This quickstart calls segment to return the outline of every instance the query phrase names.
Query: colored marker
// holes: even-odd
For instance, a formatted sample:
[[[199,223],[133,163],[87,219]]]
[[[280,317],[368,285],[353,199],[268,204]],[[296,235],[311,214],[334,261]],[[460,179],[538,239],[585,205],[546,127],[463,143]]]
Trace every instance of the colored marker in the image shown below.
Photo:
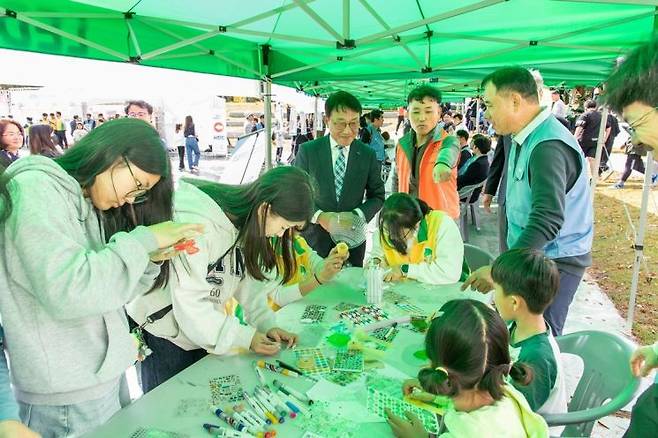
[[[271,419],[266,415],[264,410],[253,399],[245,393],[244,394],[245,399],[248,403],[255,411],[261,418],[263,418],[266,423],[266,424],[271,425],[272,423]]]
[[[275,400],[271,397],[269,393],[262,388],[257,388],[260,392],[260,393],[267,402],[272,406],[273,410],[278,412],[279,416],[283,418],[287,417],[289,410],[284,407],[284,408],[277,404]]]
[[[246,426],[225,413],[222,409],[216,407],[212,409],[216,416],[231,426],[236,430],[241,432]]]
[[[280,367],[276,365],[261,360],[256,362],[257,366],[261,368],[267,369],[273,372],[279,373],[287,376],[294,377],[298,377],[302,375],[286,368]]]
[[[258,399],[268,410],[271,413],[277,418],[279,423],[284,423],[286,415],[284,411],[282,416],[273,405],[269,401],[257,388],[254,394]]]
[[[273,385],[278,388],[283,392],[289,395],[293,396],[302,401],[306,402],[310,405],[313,404],[313,401],[303,394],[293,389],[286,386],[282,383],[277,380],[273,380]]]
[[[280,391],[279,395],[285,402],[286,400],[286,404],[292,408],[296,409],[297,413],[301,413],[305,415],[309,415],[309,413],[298,400],[294,399],[290,396]]]
[[[259,406],[264,414],[272,423],[273,424],[278,424],[278,420],[269,410],[259,399],[256,395],[255,392],[251,397],[252,400],[255,404]]]
[[[303,372],[297,368],[294,367],[280,360],[276,360],[277,364],[281,367],[287,369],[296,373],[300,375],[303,375]]]
[[[267,423],[255,414],[245,406],[236,404],[232,407],[233,411],[237,412],[246,419],[252,424],[256,425],[258,427],[264,427]]]
[[[255,365],[254,369],[258,377],[261,384],[266,385],[266,382],[264,377],[259,367]]]
[[[250,436],[241,432],[222,427],[220,426],[207,423],[204,423],[203,426],[208,432],[213,434],[216,437],[235,438],[239,438],[248,437]]]
[[[393,334],[394,331],[398,324],[397,322],[390,327],[384,336],[384,340],[388,342],[389,337]]]
[[[278,407],[286,412],[288,412],[290,417],[294,419],[296,417],[297,413],[294,411],[279,398],[277,394],[268,387],[263,388],[270,398],[270,400],[274,402]]]

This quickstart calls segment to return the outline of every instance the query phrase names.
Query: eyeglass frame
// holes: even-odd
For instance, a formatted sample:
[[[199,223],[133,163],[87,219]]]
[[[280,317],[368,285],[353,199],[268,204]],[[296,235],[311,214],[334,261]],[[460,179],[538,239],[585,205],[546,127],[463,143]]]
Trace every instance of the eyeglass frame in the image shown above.
[[[132,198],[133,200],[130,204],[139,204],[143,203],[148,200],[148,189],[145,189],[143,184],[137,179],[133,172],[127,157],[124,154],[122,157],[128,169],[130,174],[134,181],[136,186],[135,190],[130,191],[123,196],[126,198]]]

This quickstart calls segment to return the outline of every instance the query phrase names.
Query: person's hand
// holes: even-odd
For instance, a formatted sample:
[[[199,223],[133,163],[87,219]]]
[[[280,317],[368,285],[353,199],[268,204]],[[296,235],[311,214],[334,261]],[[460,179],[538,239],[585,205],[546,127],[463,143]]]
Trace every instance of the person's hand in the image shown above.
[[[280,350],[280,343],[276,342],[272,340],[266,335],[257,331],[253,336],[251,341],[250,350],[257,353],[265,355],[273,355],[277,354]]]
[[[428,433],[425,429],[420,418],[410,411],[405,412],[405,415],[409,421],[395,415],[386,407],[385,412],[387,416],[389,425],[390,425],[393,433],[397,438],[423,438],[427,437]]]
[[[183,240],[190,239],[202,234],[204,230],[204,226],[200,224],[180,223],[168,221],[148,226],[148,229],[154,234],[159,249],[164,249],[170,247]]]
[[[344,263],[350,255],[343,256],[339,255],[336,249],[337,248],[333,248],[327,257],[325,258],[323,266],[319,273],[317,274],[319,278],[323,284],[332,280],[335,275],[340,272],[342,268]]]
[[[403,395],[408,395],[412,394],[413,391],[414,393],[414,389],[422,389],[421,385],[418,379],[408,379],[404,381],[402,385],[402,389]]]
[[[480,268],[473,272],[461,286],[461,291],[466,290],[470,285],[470,287],[483,293],[486,293],[490,291],[494,288],[493,281],[491,277],[491,266],[489,265]]]
[[[444,163],[439,163],[434,166],[433,173],[433,178],[435,183],[443,182],[448,181],[451,177],[452,173],[452,169]]]
[[[386,282],[396,282],[401,280],[405,277],[402,271],[400,266],[394,266],[390,268],[388,272],[387,271],[382,279]]]
[[[280,328],[271,328],[267,333],[267,337],[272,340],[278,343],[287,342],[287,347],[290,348],[295,347],[298,341],[298,335],[286,331]]]
[[[488,194],[484,194],[483,197],[482,202],[484,210],[488,213],[492,213],[491,209],[491,205],[493,197],[492,195]]]
[[[22,423],[16,420],[5,420],[0,422],[0,438],[40,438],[41,435],[33,431],[26,426]]]
[[[653,346],[649,345],[650,346],[642,346],[635,350],[631,357],[630,362],[631,370],[636,377],[646,377],[652,369],[658,367],[658,356],[654,350]]]
[[[331,223],[334,221],[337,214],[333,212],[321,212],[317,219],[317,224],[321,226],[324,230],[329,231],[331,227]]]
[[[174,247],[170,247],[168,248],[162,249],[149,254],[150,260],[155,263],[162,262],[173,258],[180,254],[181,251],[178,251],[172,248]]]

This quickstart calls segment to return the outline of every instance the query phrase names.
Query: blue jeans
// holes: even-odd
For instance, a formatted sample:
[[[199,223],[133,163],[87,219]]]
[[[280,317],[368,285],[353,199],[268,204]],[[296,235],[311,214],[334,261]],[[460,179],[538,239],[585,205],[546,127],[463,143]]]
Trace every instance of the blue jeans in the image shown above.
[[[121,407],[119,401],[119,381],[115,388],[102,398],[83,402],[77,404],[53,406],[45,405],[36,405],[19,402],[21,420],[34,431],[38,432],[45,438],[79,437],[107,422]]]
[[[567,316],[570,305],[575,295],[577,289],[582,279],[582,275],[575,275],[558,268],[560,276],[560,282],[558,291],[552,303],[544,312],[544,317],[551,327],[554,336],[561,336],[562,332]]]
[[[187,137],[185,141],[186,149],[188,164],[189,168],[191,169],[198,166],[200,156],[200,152],[197,139],[193,137]]]

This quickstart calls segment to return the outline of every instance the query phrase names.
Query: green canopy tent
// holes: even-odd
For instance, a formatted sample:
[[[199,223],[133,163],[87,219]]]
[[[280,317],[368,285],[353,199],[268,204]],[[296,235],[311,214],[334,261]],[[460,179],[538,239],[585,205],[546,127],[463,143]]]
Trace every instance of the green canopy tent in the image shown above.
[[[256,79],[268,77],[276,83],[293,86],[314,94],[326,95],[336,88],[349,89],[365,101],[402,103],[409,81],[433,80],[451,100],[474,94],[483,75],[502,65],[519,64],[539,68],[548,84],[596,84],[604,78],[618,56],[649,38],[653,30],[658,1],[494,0],[262,0],[247,2],[236,0],[111,0],[57,0],[0,0],[5,13],[0,22],[0,47],[139,64]]]

